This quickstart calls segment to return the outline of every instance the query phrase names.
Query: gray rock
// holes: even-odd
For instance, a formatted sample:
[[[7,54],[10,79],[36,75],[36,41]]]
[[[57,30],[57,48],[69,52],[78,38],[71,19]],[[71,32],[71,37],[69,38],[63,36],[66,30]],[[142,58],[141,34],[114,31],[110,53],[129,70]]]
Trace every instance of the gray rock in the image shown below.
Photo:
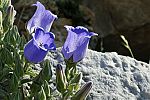
[[[138,61],[132,58],[124,56],[118,55],[117,53],[113,52],[107,53],[103,53],[90,50],[87,50],[87,52],[86,56],[82,61],[77,64],[78,68],[83,74],[83,83],[86,82],[91,81],[93,82],[93,86],[87,98],[87,100],[150,100],[150,66],[144,62]],[[59,62],[65,69],[65,64],[64,59],[61,53],[60,52],[60,48],[56,51],[58,52],[50,53],[48,54],[46,58],[50,60],[53,66],[56,66]]]
[[[93,25],[94,32],[98,33],[100,35],[99,36],[98,40],[93,42],[92,45],[96,43],[96,47],[92,46],[94,47],[91,48],[97,51],[103,50],[105,52],[110,51],[114,51],[122,55],[130,55],[128,51],[123,47],[121,43],[122,41],[119,36],[119,34],[120,34],[124,35],[129,42],[135,58],[141,61],[148,62],[149,60],[150,54],[149,50],[150,50],[150,6],[150,0],[91,0],[83,0],[83,4],[93,12],[95,16],[93,17],[94,21],[92,25]],[[103,49],[101,49],[102,47],[103,45]]]
[[[113,0],[92,0],[92,2],[89,0],[83,0],[84,2],[83,4],[90,8],[94,12],[95,16],[95,20],[94,27],[97,33],[102,34],[102,36],[105,36],[109,34],[116,34],[118,30],[122,32],[123,31],[130,31],[136,29],[140,27],[143,27],[143,25],[148,24],[150,23],[150,1],[148,0]]]

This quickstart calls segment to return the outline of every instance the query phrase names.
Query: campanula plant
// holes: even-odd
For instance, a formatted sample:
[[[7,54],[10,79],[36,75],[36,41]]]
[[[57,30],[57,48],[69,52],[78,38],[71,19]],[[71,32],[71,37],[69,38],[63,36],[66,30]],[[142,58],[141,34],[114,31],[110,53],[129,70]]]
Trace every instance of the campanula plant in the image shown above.
[[[64,55],[65,59],[69,60],[67,59],[73,59],[73,62],[78,62],[84,58],[86,53],[86,51],[88,48],[89,41],[92,36],[97,35],[97,34],[93,32],[89,32],[87,28],[80,26],[75,27],[75,28],[71,26],[65,26],[66,30],[68,31],[68,35],[63,47],[62,48],[63,57]]]
[[[25,39],[24,35],[20,35],[17,29],[17,26],[14,25],[15,14],[16,12],[11,4],[10,0],[2,0],[0,5],[0,84],[0,98],[3,100],[57,100],[55,99],[64,100],[77,100],[77,99],[81,100],[85,99],[89,92],[92,87],[92,82],[88,82],[81,87],[80,86],[82,77],[82,73],[77,71],[77,63],[82,60],[85,56],[88,46],[91,37],[97,35],[97,34],[93,32],[89,32],[88,29],[82,26],[73,27],[71,26],[65,26],[66,30],[68,31],[68,35],[66,40],[62,48],[62,53],[64,57],[66,64],[64,68],[61,64],[57,64],[57,66],[52,66],[50,59],[43,60],[48,52],[48,51],[52,50],[56,50],[56,47],[54,43],[55,36],[50,30],[52,25],[54,21],[57,17],[57,15],[55,15],[44,7],[41,3],[37,1],[37,3],[32,5],[37,7],[37,8],[34,14],[27,24],[27,29],[31,38],[30,40]],[[37,71],[34,70],[37,63],[41,66],[41,70]],[[55,73],[52,69],[56,68]],[[57,76],[53,78],[52,76]]]
[[[0,89],[0,99],[3,100],[22,100],[23,94],[23,92],[21,92],[21,89],[23,89],[23,85],[21,82],[23,79],[25,73],[24,68],[25,62],[23,54],[23,47],[25,43],[25,39],[24,37],[20,37],[17,26],[14,25],[14,21],[16,13],[15,9],[14,8],[12,4],[11,6],[11,0],[1,0],[0,3],[0,84],[1,82]]]
[[[86,50],[87,52],[89,42],[91,37],[97,35],[96,33],[88,31],[88,29],[82,26],[72,27],[74,26],[68,26],[66,25],[65,27],[68,33],[68,35],[66,40],[63,46],[61,51],[65,59],[66,65],[65,73],[68,81],[69,79],[70,81],[70,78],[74,77],[76,73],[76,66],[77,62],[81,61],[85,56],[86,54]]]
[[[72,27],[74,26],[68,26],[66,25],[65,27],[68,33],[67,39],[66,40],[63,46],[61,51],[65,59],[66,64],[65,73],[65,74],[61,76],[65,76],[65,78],[64,78],[59,79],[61,80],[63,79],[64,83],[62,82],[56,82],[57,86],[59,86],[59,92],[61,92],[62,96],[62,97],[64,100],[70,98],[74,100],[81,99],[79,100],[83,100],[86,97],[90,90],[92,86],[92,83],[90,82],[86,83],[80,90],[80,82],[82,78],[82,73],[79,73],[77,70],[77,66],[76,66],[79,61],[80,61],[85,57],[87,49],[88,49],[88,45],[91,37],[97,35],[96,33],[88,31],[88,29],[82,26]],[[56,76],[57,81],[59,77]],[[66,83],[65,79],[67,80],[67,83]],[[71,91],[70,88],[70,87],[72,87]],[[67,87],[65,87],[66,85],[67,84]],[[61,88],[60,86],[61,83]],[[60,65],[59,66],[60,68]],[[60,91],[61,90],[63,91]]]
[[[57,16],[52,13],[48,10],[45,10],[45,8],[41,3],[37,1],[37,3],[32,5],[37,6],[37,10],[36,11],[32,17],[29,21],[27,25],[27,28],[30,33],[34,32],[36,32],[32,34],[32,39],[25,45],[24,54],[27,60],[34,63],[38,63],[42,61],[45,57],[48,51],[51,50],[55,50],[56,48],[54,42],[55,35],[51,32],[49,32],[52,24],[56,17],[57,19]]]

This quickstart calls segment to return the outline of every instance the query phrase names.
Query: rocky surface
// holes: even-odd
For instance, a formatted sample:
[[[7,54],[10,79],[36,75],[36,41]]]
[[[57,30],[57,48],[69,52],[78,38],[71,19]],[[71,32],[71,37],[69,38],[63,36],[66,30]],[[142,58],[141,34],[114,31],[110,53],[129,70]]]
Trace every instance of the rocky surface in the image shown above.
[[[126,49],[122,46],[120,36],[119,38],[119,34],[123,34],[127,39],[128,40],[134,55],[136,59],[138,59],[147,62],[149,61],[150,54],[149,50],[150,50],[150,8],[150,0],[91,0],[82,0],[84,1],[83,4],[87,7],[91,9],[95,16],[93,19],[94,19],[93,27],[95,32],[96,31],[99,35],[99,37],[104,37],[103,38],[104,53],[106,51],[114,51],[122,55],[130,55]],[[100,45],[102,41],[101,38],[99,38],[97,42],[96,50],[99,51],[101,51],[101,45]]]
[[[83,4],[90,8],[94,13],[95,15],[95,23],[93,28],[100,34],[101,34],[104,36],[108,35],[109,34],[116,34],[118,30],[119,31],[131,31],[138,28],[142,27],[145,25],[150,24],[150,1],[146,0],[120,0],[122,1],[118,0],[93,0],[91,4],[91,1],[89,0],[84,0],[84,2]]]
[[[86,56],[82,61],[78,63],[78,68],[83,74],[83,83],[88,81],[92,81],[93,82],[93,86],[91,91],[87,99],[88,100],[150,100],[150,67],[149,65],[145,63],[126,56],[121,56],[114,52],[103,53],[90,50],[88,50]],[[50,60],[52,64],[52,65],[56,66],[59,62],[60,63],[65,67],[65,65],[64,60],[59,48],[56,53],[49,53],[46,58]]]

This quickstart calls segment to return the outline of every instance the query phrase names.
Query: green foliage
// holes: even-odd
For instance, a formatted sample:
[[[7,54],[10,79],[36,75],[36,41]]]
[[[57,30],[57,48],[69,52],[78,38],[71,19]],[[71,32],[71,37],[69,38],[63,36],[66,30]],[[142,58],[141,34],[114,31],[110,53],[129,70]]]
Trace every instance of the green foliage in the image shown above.
[[[0,0],[0,99],[5,100],[51,100],[60,98],[65,100],[68,99],[79,97],[80,98],[85,98],[88,93],[90,89],[90,88],[87,89],[83,88],[80,90],[80,82],[82,78],[82,74],[77,72],[76,67],[76,63],[72,63],[72,61],[66,61],[66,67],[65,72],[64,74],[63,69],[62,67],[56,68],[56,80],[51,78],[53,75],[52,70],[53,66],[51,64],[48,59],[39,64],[42,68],[41,72],[36,72],[33,67],[35,66],[34,64],[27,61],[24,57],[23,50],[27,40],[26,39],[24,35],[25,34],[19,34],[17,26],[14,25],[14,21],[16,12],[11,4],[10,0]],[[80,91],[81,91],[82,91],[81,95],[79,95]]]
[[[10,98],[13,100],[20,100],[22,94],[21,89],[22,84],[20,84],[21,78],[23,77],[24,73],[23,67],[25,60],[22,53],[23,49],[23,45],[25,44],[25,40],[24,37],[20,37],[20,35],[15,25],[13,25],[15,13],[16,13],[13,6],[11,5],[10,4],[10,0],[4,0],[0,1],[0,70],[1,68],[0,75],[1,75],[0,80],[0,91],[4,91],[2,92],[0,92],[0,98],[6,99],[10,100]]]
[[[81,88],[80,89],[80,84],[82,77],[82,73],[78,73],[76,69],[76,64],[78,63],[75,63],[71,60],[66,60],[66,64],[65,73],[63,73],[63,71],[62,66],[58,64],[56,68],[56,86],[57,90],[61,93],[61,99],[64,100],[70,99],[73,100],[84,100],[87,96],[89,92],[92,87],[92,83],[91,82],[87,83]]]
[[[11,4],[11,0],[0,0],[0,11],[1,11],[5,12],[10,4]]]

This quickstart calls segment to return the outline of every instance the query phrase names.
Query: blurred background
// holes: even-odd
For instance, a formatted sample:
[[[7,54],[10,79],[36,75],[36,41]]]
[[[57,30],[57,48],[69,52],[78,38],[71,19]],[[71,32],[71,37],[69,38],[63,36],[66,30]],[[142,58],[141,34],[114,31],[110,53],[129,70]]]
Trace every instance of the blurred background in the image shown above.
[[[131,56],[131,54],[127,48],[123,45],[124,41],[121,39],[120,35],[124,36],[128,42],[133,54],[135,59],[149,63],[150,55],[150,0],[39,0],[45,7],[58,16],[58,19],[54,21],[51,31],[56,35],[56,39],[55,39],[57,47],[58,47],[62,46],[66,38],[67,34],[66,30],[64,29],[64,25],[69,25],[76,26],[78,25],[86,27],[91,31],[95,31],[94,32],[99,34],[99,36],[95,37],[92,38],[90,44],[89,48],[93,50],[95,50],[99,52],[116,52],[121,55],[130,56]],[[26,24],[35,12],[36,8],[35,6],[31,6],[34,2],[35,4],[37,0],[12,0],[12,4],[14,5],[15,9],[17,12],[15,23],[18,26],[20,34],[27,34],[26,28]]]

